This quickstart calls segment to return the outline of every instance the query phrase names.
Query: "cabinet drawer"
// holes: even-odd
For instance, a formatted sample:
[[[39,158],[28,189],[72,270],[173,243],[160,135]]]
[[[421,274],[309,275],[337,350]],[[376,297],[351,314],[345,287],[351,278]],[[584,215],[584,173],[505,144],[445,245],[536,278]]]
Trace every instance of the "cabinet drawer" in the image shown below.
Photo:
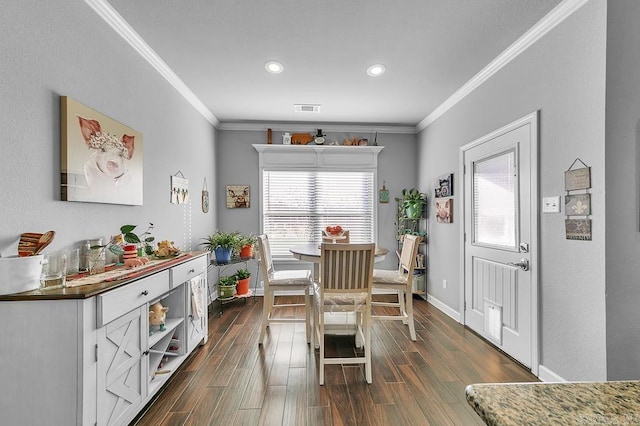
[[[171,287],[173,288],[189,280],[206,271],[207,267],[207,256],[202,256],[171,268],[170,272],[171,274]]]
[[[169,271],[163,271],[161,272],[126,285],[119,288],[97,296],[97,327],[99,328],[126,313],[136,308],[157,298],[170,290]]]

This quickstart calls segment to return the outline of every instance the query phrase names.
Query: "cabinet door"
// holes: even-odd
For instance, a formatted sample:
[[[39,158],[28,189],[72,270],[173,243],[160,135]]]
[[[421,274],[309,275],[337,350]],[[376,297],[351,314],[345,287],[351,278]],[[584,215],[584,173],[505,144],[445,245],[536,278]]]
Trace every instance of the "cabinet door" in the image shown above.
[[[206,343],[208,334],[207,303],[207,291],[206,274],[201,274],[185,283],[187,289],[186,293],[188,298],[187,303],[187,309],[188,313],[187,318],[188,351],[191,352],[195,347],[201,343]]]
[[[145,305],[128,313],[98,329],[98,346],[96,350],[98,369],[97,388],[97,397],[98,425],[125,424],[133,418],[140,408],[146,392],[146,380],[142,380],[146,369],[144,362],[143,349],[146,335],[143,329],[146,325],[145,316],[147,314]]]

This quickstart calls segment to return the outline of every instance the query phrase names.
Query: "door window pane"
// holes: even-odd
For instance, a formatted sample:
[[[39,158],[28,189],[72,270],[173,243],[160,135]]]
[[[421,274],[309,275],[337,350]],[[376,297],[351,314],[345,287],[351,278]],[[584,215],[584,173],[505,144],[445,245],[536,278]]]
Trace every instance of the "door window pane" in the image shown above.
[[[474,244],[506,247],[515,249],[517,244],[516,239],[518,234],[517,173],[515,165],[515,151],[511,150],[473,163],[473,208]]]

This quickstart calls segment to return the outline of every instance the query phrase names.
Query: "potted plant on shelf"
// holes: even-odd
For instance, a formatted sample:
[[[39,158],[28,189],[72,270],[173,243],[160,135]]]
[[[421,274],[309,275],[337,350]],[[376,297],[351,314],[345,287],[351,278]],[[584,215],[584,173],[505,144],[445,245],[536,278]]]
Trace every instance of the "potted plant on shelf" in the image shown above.
[[[240,248],[239,257],[243,259],[252,258],[253,256],[253,250],[254,246],[257,242],[257,237],[252,233],[246,235],[241,235],[239,238],[238,244]]]
[[[218,281],[218,290],[219,288],[218,294],[219,298],[225,299],[234,297],[236,290],[237,279],[235,275],[228,276],[221,276]]]
[[[221,264],[227,264],[231,261],[231,257],[234,250],[237,249],[239,242],[239,232],[229,232],[231,233],[217,231],[213,234],[205,238],[203,243],[199,244],[204,247],[209,251],[215,254],[216,263]]]
[[[404,189],[402,191],[402,205],[408,218],[416,219],[421,217],[422,212],[423,208],[426,203],[426,195],[414,188],[410,190]]]
[[[236,291],[236,295],[244,295],[249,291],[249,287],[251,274],[247,269],[239,269],[234,275],[237,280]]]

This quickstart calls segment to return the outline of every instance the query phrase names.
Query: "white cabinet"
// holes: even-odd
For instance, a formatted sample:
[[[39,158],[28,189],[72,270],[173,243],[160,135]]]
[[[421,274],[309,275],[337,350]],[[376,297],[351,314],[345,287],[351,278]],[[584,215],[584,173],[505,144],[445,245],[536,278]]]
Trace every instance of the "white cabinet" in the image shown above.
[[[147,393],[145,381],[146,376],[143,352],[145,337],[145,323],[144,318],[147,311],[146,306],[141,306],[116,319],[97,330],[98,337],[97,341],[96,354],[98,366],[97,373],[97,387],[98,401],[97,410],[97,425],[124,424],[137,413]]]
[[[48,424],[73,425],[126,425],[132,420],[199,344],[207,341],[207,290],[206,275],[208,256],[198,251],[190,259],[128,283],[104,284],[103,288],[92,287],[29,292],[18,295],[0,296],[0,320],[6,327],[0,345],[4,368],[0,368],[0,409],[3,425]],[[148,315],[149,306],[157,301],[169,308],[163,330],[154,329],[150,335]]]

